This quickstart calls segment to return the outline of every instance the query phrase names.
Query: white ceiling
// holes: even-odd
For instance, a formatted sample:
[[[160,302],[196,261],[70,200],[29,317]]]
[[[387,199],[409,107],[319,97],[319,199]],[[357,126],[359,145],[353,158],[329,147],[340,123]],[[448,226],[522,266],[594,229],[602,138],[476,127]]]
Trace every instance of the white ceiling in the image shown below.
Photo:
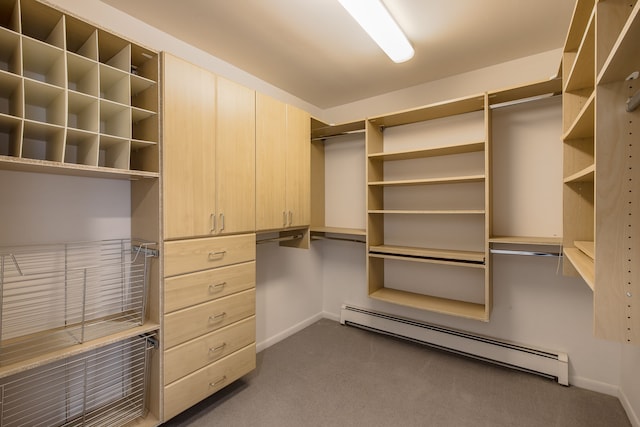
[[[414,58],[404,64],[395,64],[374,44],[336,0],[102,0],[102,1],[246,71],[263,80],[323,109],[500,63],[562,47],[576,0],[384,0],[385,5],[405,32],[416,50]]]

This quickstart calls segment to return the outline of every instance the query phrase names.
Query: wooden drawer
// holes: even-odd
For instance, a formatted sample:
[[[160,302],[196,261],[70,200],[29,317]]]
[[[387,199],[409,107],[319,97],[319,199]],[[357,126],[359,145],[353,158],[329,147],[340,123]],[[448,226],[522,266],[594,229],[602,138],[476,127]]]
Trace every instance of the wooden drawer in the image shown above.
[[[165,279],[164,284],[164,314],[180,309],[219,298],[255,287],[255,261],[246,263],[177,276]]]
[[[171,418],[255,369],[256,363],[256,353],[255,344],[252,344],[191,374],[165,387],[164,396],[164,417],[165,421]]]
[[[166,277],[208,269],[255,260],[255,234],[238,235],[217,237],[164,242],[164,276]]]
[[[255,314],[255,288],[212,301],[164,315],[164,343],[166,349],[211,332],[231,324]]]
[[[255,342],[256,331],[255,327],[255,315],[211,333],[171,348],[164,353],[164,384],[166,385],[183,377],[242,348]]]

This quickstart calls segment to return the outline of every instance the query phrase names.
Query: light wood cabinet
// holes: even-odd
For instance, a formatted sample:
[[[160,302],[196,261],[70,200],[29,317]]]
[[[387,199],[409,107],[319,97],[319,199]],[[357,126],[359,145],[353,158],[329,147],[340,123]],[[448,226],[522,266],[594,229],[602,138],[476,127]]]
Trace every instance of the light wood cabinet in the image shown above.
[[[256,199],[258,208],[256,214],[256,230],[261,231],[276,230],[295,227],[304,227],[310,225],[310,118],[307,112],[259,93],[256,96]]]
[[[255,100],[254,92],[235,83],[218,77],[208,71],[168,54],[163,54],[164,86],[164,106],[165,110],[163,163],[164,179],[164,238],[171,239],[251,232],[255,229]]]
[[[638,253],[634,241],[640,238],[633,210],[640,202],[640,196],[636,190],[639,173],[638,162],[640,147],[635,136],[640,132],[639,110],[627,110],[627,101],[638,92],[638,76],[640,48],[637,42],[640,32],[640,3],[617,0],[598,1],[590,0],[578,0],[565,44],[563,56],[564,188],[563,216],[564,220],[564,274],[581,276],[594,293],[594,332],[597,337],[635,344],[640,343],[640,316],[636,309],[640,304],[640,276],[636,268]]]
[[[216,80],[213,74],[174,56],[164,53],[162,63],[164,84],[163,85],[164,129],[163,162],[163,202],[164,239],[170,239],[209,235],[215,233],[216,207],[215,201],[216,183],[215,167],[216,153],[216,128],[215,124],[216,112]]]

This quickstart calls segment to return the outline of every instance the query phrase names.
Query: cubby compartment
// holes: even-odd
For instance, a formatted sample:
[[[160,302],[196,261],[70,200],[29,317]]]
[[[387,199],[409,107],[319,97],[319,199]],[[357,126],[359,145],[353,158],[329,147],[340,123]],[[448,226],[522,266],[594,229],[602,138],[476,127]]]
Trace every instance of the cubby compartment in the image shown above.
[[[131,111],[130,107],[101,99],[99,104],[100,114],[100,133],[102,134],[130,139],[131,135]]]
[[[22,34],[28,37],[48,44],[63,49],[65,48],[64,16],[61,12],[47,6],[35,0],[21,0],[21,10],[22,24],[21,26]]]
[[[129,42],[114,35],[98,29],[98,52],[99,62],[128,73],[131,71],[131,46]]]
[[[23,125],[22,120],[10,116],[0,115],[0,155],[18,157],[20,156],[22,141],[22,133]]]
[[[130,157],[130,140],[104,135],[100,135],[99,140],[99,149],[98,166],[103,167],[121,169],[129,169]]]
[[[20,32],[20,10],[18,0],[8,0],[0,2],[0,27],[8,29],[15,32]]]
[[[24,128],[21,157],[31,159],[44,160],[58,162],[63,162],[65,131],[63,126],[57,126],[34,122],[24,122]]]
[[[68,112],[67,127],[75,129],[79,129],[97,133],[99,130],[99,103],[98,99],[81,93],[69,92],[68,95]]]
[[[64,50],[44,43],[39,41],[26,38],[23,38],[23,75],[31,79],[57,86],[62,88],[66,87],[66,64]]]
[[[6,73],[0,71],[0,114],[18,117],[23,117],[24,113],[24,104],[23,83],[21,78],[12,74]]]
[[[66,16],[66,47],[67,51],[84,57],[94,61],[98,61],[98,54],[97,31],[94,27],[73,17]]]
[[[596,76],[601,72],[607,60],[609,55],[622,32],[623,28],[632,12],[635,4],[638,0],[608,0],[606,1],[599,1],[596,5],[596,33],[597,46],[596,51],[597,55],[596,62]]]
[[[138,108],[155,112],[158,112],[158,86],[156,82],[137,76],[131,74],[131,105]]]
[[[158,70],[158,58],[157,54],[143,47],[135,45],[131,45],[131,67],[130,71],[132,75],[154,82],[159,81]]]
[[[0,27],[0,70],[9,72],[15,74],[22,75],[21,41],[19,34]]]
[[[100,98],[126,105],[130,105],[130,95],[131,91],[129,74],[115,68],[100,63],[99,75],[100,77]]]
[[[144,142],[150,142],[157,143],[159,140],[159,126],[157,114],[144,110],[132,109],[132,114],[133,118],[132,123],[132,139]]]
[[[66,114],[67,108],[65,91],[61,88],[34,81],[26,80],[24,82],[25,109],[24,114],[25,119],[61,126],[66,126]]]
[[[68,128],[66,138],[64,162],[72,164],[79,164],[91,166],[98,166],[99,138],[98,134]]]
[[[67,78],[68,90],[82,93],[96,97],[100,95],[99,74],[99,70],[98,63],[85,58],[79,55],[72,53],[67,53]]]
[[[131,142],[130,165],[130,169],[134,170],[155,172],[159,172],[158,151],[158,143],[139,141],[133,140]]]

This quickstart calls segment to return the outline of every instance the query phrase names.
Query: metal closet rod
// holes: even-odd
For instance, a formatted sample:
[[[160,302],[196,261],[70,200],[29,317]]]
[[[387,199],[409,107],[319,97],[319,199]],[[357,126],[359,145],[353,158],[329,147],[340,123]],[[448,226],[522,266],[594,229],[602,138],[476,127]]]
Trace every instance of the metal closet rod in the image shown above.
[[[267,238],[259,240],[256,240],[256,244],[279,242],[287,241],[300,239],[303,237],[303,233],[299,233],[299,234],[292,235],[279,237],[271,238]]]
[[[354,239],[350,238],[332,237],[326,236],[312,235],[311,238],[313,240],[333,240],[350,242],[363,243],[367,243],[363,240]]]
[[[534,251],[517,250],[499,249],[489,249],[492,254],[516,255],[525,256],[531,256],[552,257],[561,257],[563,256],[561,252]]]
[[[344,132],[332,135],[323,136],[317,137],[315,137],[310,140],[315,141],[330,139],[348,135],[364,133],[366,129],[358,129],[360,130],[356,130]]]

